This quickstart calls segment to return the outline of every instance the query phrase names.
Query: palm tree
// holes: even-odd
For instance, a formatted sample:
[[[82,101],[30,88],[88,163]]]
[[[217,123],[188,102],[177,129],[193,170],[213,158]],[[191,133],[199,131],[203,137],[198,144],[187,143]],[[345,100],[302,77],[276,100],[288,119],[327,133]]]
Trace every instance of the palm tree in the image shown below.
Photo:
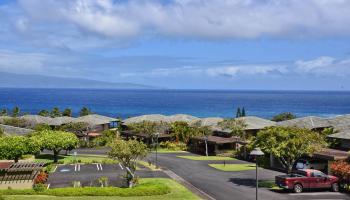
[[[66,108],[62,113],[63,116],[66,116],[71,117],[72,115],[72,110],[70,108]]]
[[[17,106],[13,108],[12,113],[12,117],[17,117],[18,116],[20,112],[20,108]]]

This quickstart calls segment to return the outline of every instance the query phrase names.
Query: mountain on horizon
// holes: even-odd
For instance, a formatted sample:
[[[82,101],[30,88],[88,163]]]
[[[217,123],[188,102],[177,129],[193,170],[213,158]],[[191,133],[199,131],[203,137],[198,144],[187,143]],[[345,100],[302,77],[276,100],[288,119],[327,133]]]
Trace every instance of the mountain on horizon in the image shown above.
[[[90,89],[155,89],[155,87],[146,85],[122,82],[122,83],[92,80],[88,79],[78,78],[67,78],[51,76],[37,75],[13,74],[15,73],[0,72],[0,88],[72,88],[85,89],[83,88]]]

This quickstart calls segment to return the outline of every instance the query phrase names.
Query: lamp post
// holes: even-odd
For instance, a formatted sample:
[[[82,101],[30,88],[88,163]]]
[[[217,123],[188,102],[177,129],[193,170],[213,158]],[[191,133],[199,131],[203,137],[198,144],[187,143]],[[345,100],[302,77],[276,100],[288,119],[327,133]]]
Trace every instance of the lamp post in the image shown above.
[[[154,135],[156,135],[156,154],[155,163],[155,167],[158,168],[158,164],[157,160],[158,154],[157,156],[158,152],[157,154],[158,143],[159,133],[158,132]]]
[[[258,159],[257,161],[258,156],[263,156],[264,154],[261,150],[260,148],[256,148],[252,151],[251,151],[250,155],[253,156],[255,156],[256,164],[256,200],[258,200]]]

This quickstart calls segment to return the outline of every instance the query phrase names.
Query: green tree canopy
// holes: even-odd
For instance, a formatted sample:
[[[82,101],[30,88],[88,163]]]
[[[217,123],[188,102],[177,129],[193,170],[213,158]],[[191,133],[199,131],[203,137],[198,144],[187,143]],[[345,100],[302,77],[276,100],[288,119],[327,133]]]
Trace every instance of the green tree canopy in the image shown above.
[[[248,139],[247,138],[246,134],[245,129],[247,126],[243,120],[239,119],[226,119],[222,121],[217,125],[223,129],[227,129],[231,130],[230,135],[233,136],[237,136],[244,140]]]
[[[194,135],[198,132],[193,131],[193,129],[187,122],[181,121],[177,121],[172,123],[171,124],[171,132],[176,139],[176,141],[180,141],[186,143],[186,145],[189,141],[191,137],[196,136]]]
[[[62,131],[70,132],[74,133],[78,135],[83,135],[87,132],[88,128],[88,124],[84,122],[71,122],[66,124],[65,124],[59,127],[58,129]]]
[[[50,112],[47,110],[41,110],[38,114],[38,115],[46,117],[49,117],[50,116]]]
[[[20,113],[20,108],[17,106],[15,106],[12,111],[12,117],[18,117]]]
[[[66,116],[71,117],[72,115],[72,110],[70,108],[66,108],[62,113],[63,116]]]
[[[61,117],[62,115],[62,113],[60,111],[58,107],[54,107],[50,114],[51,117]]]
[[[32,139],[39,142],[41,146],[41,149],[45,149],[53,151],[54,157],[54,162],[58,162],[58,155],[61,150],[71,150],[77,147],[79,141],[75,134],[67,132],[61,131],[48,130],[44,130],[33,134]]]
[[[295,161],[299,158],[304,155],[310,155],[321,148],[327,146],[323,135],[308,129],[302,129],[294,127],[269,127],[258,132],[257,136],[256,136],[251,144],[254,147],[260,147],[263,152],[271,154],[277,158],[284,166],[288,172],[290,172]]]
[[[5,134],[4,130],[0,127],[0,137],[3,137]]]
[[[148,153],[147,146],[143,143],[136,140],[130,140],[124,141],[126,140],[117,139],[112,143],[110,144],[111,150],[108,154],[110,158],[117,159],[126,169],[126,166],[129,170],[125,169],[126,171],[126,177],[129,187],[133,187],[135,183],[136,177],[135,178],[136,165],[136,161],[145,157]]]
[[[273,117],[272,120],[273,121],[277,122],[289,120],[297,118],[295,117],[297,116],[290,112],[284,112],[279,114],[278,114]]]
[[[21,136],[6,136],[0,138],[0,150],[1,148],[0,155],[0,159],[15,160],[15,162],[19,162],[18,161],[23,155],[28,154],[32,154],[40,151],[40,147],[39,143],[32,139],[27,137]]]
[[[91,112],[89,108],[85,107],[83,107],[80,112],[80,114],[79,112],[80,116],[85,116],[91,114]]]
[[[52,130],[51,126],[47,124],[43,123],[39,124],[36,124],[34,128],[34,130],[38,132],[46,130]]]

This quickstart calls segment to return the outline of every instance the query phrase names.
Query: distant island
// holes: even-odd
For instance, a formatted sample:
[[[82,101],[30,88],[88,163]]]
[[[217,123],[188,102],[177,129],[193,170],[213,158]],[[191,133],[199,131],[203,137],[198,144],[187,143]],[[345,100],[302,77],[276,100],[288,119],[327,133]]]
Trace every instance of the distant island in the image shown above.
[[[126,83],[124,82],[120,83],[101,81],[93,80],[78,78],[67,78],[51,76],[35,75],[29,75],[0,72],[0,88],[77,88],[81,89],[85,88],[96,89],[150,89],[156,89],[156,87],[146,85],[130,83]]]

